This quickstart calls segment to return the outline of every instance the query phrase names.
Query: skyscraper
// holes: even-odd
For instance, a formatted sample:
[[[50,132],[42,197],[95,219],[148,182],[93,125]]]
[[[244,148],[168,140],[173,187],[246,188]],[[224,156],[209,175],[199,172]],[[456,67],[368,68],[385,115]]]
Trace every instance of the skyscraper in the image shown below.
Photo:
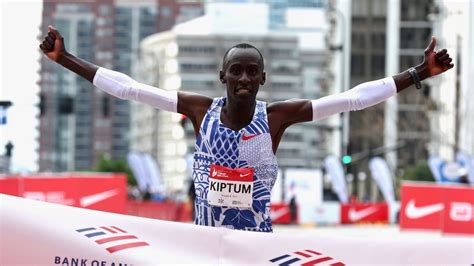
[[[51,62],[44,56],[41,60],[41,96],[39,164],[41,171],[68,171],[92,168],[101,154],[106,154],[116,159],[125,157],[129,149],[130,110],[129,102],[112,97],[95,88],[87,81]],[[171,5],[172,12],[166,25],[159,26],[160,1],[156,0],[133,1],[119,0],[83,1],[63,1],[49,0],[44,2],[42,29],[46,29],[48,25],[55,25],[64,37],[67,50],[82,58],[108,68],[114,69],[127,74],[133,74],[135,61],[137,57],[140,40],[153,33],[171,28],[176,19],[185,20],[199,14],[200,4],[192,3],[179,3],[173,4],[163,1],[165,7]],[[184,15],[180,10],[185,10]]]
[[[428,15],[433,4],[431,0],[418,1],[400,0],[400,19],[399,23],[400,45],[397,51],[386,51],[387,33],[387,8],[387,0],[361,0],[352,4],[352,27],[351,38],[352,42],[351,59],[351,88],[362,82],[385,77],[385,62],[388,53],[399,53],[399,72],[422,62],[424,50],[430,41],[432,26],[428,19]],[[430,89],[425,81],[423,88],[419,91],[413,88],[406,89],[395,98],[398,104],[396,127],[397,131],[397,142],[402,147],[397,150],[397,169],[392,169],[396,175],[398,170],[415,164],[419,161],[427,158],[427,143],[429,142],[430,128],[427,112],[430,103],[429,99]],[[384,146],[384,120],[387,116],[384,110],[384,104],[380,104],[361,111],[351,113],[350,120],[350,153],[354,154],[368,151]],[[367,159],[360,160],[354,167],[353,171],[367,171]],[[383,153],[371,155],[385,156]],[[369,183],[371,179],[366,179]]]

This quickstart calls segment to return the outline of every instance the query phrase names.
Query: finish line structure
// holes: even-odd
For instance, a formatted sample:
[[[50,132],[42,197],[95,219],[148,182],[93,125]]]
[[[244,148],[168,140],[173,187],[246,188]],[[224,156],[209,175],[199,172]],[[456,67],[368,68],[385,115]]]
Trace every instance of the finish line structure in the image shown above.
[[[219,265],[228,264],[289,265],[335,265],[376,264],[411,265],[426,264],[449,265],[471,265],[474,261],[473,254],[474,238],[441,238],[428,241],[421,239],[388,239],[333,236],[335,237],[321,236],[310,237],[279,233],[257,233],[163,221],[84,209],[9,196],[0,194],[1,231],[0,242],[0,265],[74,265],[107,266],[179,264],[196,264]]]

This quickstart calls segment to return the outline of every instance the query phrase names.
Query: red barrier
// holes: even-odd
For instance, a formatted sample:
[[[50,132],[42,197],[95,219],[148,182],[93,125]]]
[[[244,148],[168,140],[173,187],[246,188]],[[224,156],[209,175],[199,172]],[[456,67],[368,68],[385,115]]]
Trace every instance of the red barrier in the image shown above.
[[[385,203],[351,203],[349,204],[341,204],[341,223],[344,224],[367,223],[388,223],[389,219],[388,205]]]
[[[15,196],[19,196],[19,179],[17,178],[9,178],[7,179],[0,179],[0,193]]]
[[[272,203],[270,206],[271,207],[271,211],[270,213],[273,225],[274,224],[285,224],[298,223],[297,214],[297,210],[295,210],[295,214],[294,221],[292,221],[291,212],[290,208],[288,204],[281,203],[281,204]]]
[[[109,212],[122,213],[126,213],[126,176],[123,174],[72,174],[58,174],[30,176],[10,176],[0,180],[0,193],[66,205]]]
[[[474,234],[474,187],[445,187],[443,195],[443,202],[445,207],[445,211],[443,216],[442,229],[443,233],[455,233]]]
[[[405,229],[418,229],[437,230],[441,228],[442,215],[444,207],[441,195],[443,187],[434,185],[420,184],[403,184],[401,190],[400,228]]]
[[[402,184],[401,191],[400,229],[421,229],[440,230],[445,233],[474,234],[474,187],[459,185],[441,185],[426,183],[409,183]]]
[[[190,204],[173,202],[165,202],[143,201],[137,201],[129,200],[127,203],[127,214],[137,216],[150,218],[164,220],[173,221],[188,222],[192,221],[192,211],[190,207]]]

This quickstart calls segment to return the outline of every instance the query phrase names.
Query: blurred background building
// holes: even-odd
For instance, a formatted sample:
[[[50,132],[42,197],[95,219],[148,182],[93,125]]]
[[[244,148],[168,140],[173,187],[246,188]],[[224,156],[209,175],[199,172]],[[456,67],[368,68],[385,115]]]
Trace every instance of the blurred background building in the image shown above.
[[[440,46],[448,49],[454,61],[455,69],[438,78],[434,79],[430,83],[432,90],[433,107],[430,117],[432,125],[430,135],[430,152],[449,159],[454,160],[457,151],[462,151],[468,154],[474,154],[474,107],[472,103],[474,99],[472,78],[474,73],[474,1],[457,1],[435,0],[434,4],[430,10],[429,18],[433,25],[433,35],[439,36]]]
[[[87,81],[51,62],[47,58],[41,57],[41,98],[40,109],[39,165],[40,171],[67,171],[89,169],[94,166],[101,154],[106,154],[115,159],[125,157],[129,150],[130,136],[130,103],[110,96],[96,89]],[[46,29],[48,25],[55,25],[61,32],[65,40],[67,50],[85,59],[102,66],[120,71],[127,74],[132,74],[138,53],[139,43],[144,37],[157,32],[170,29],[175,23],[184,21],[202,14],[202,6],[198,3],[153,0],[135,1],[117,1],[45,1],[43,7],[43,19],[41,28]]]
[[[270,29],[271,22],[268,18],[269,9],[268,5],[256,3],[218,3],[206,5],[206,15],[178,25],[173,30],[150,36],[142,42],[143,55],[141,60],[143,71],[140,78],[146,83],[170,90],[184,90],[198,93],[212,97],[225,97],[225,86],[219,82],[218,74],[222,64],[222,59],[227,49],[240,42],[247,42],[257,46],[264,56],[267,81],[259,93],[259,99],[269,102],[294,98],[318,98],[328,93],[321,87],[322,71],[326,53],[323,43],[325,23],[305,30],[298,28],[301,34],[296,34],[289,23],[277,30]],[[192,154],[194,147],[194,132],[190,121],[186,122],[181,115],[167,113],[139,104],[134,104],[133,123],[132,145],[133,149],[151,153],[155,155],[160,165],[165,182],[170,189],[176,190],[182,188],[185,180],[190,178],[186,168],[186,154]],[[287,130],[277,153],[280,167],[285,168],[293,167],[312,168],[321,167],[321,161],[328,153],[325,140],[329,137],[324,124],[308,123],[295,126]],[[233,13],[244,13],[255,19],[250,21],[245,17],[232,17]],[[322,8],[312,9],[317,12],[320,21],[325,22]],[[313,41],[307,41],[311,36]],[[312,29],[312,34],[307,34]]]
[[[377,199],[377,187],[371,178],[365,178],[368,172],[368,160],[374,156],[385,156],[395,176],[400,176],[408,168],[427,160],[430,155],[439,155],[448,160],[454,161],[457,150],[473,155],[474,147],[472,106],[467,104],[472,98],[472,93],[468,93],[470,85],[468,78],[472,71],[472,21],[473,3],[469,1],[441,1],[429,0],[419,1],[397,0],[367,0],[349,1],[329,1],[329,18],[334,29],[330,30],[329,40],[338,39],[341,30],[350,31],[350,88],[366,81],[390,76],[422,62],[424,50],[433,36],[438,37],[438,47],[446,47],[450,52],[456,66],[455,70],[423,82],[422,90],[408,89],[386,102],[364,110],[350,113],[350,120],[348,146],[344,148],[344,135],[341,140],[342,152],[357,160],[348,164],[346,168],[354,185],[362,181],[364,185],[353,186],[352,191],[361,198],[368,192],[372,199]],[[332,57],[333,86],[338,86],[338,79],[344,81],[344,72],[337,66],[339,58]],[[350,7],[350,19],[343,11]]]
[[[360,83],[392,75],[420,63],[431,35],[438,36],[438,46],[448,48],[456,66],[455,70],[424,82],[421,90],[410,88],[386,102],[359,112],[334,116],[320,121],[296,125],[286,131],[277,155],[281,168],[321,168],[325,157],[330,154],[342,159],[345,154],[354,160],[346,165],[352,192],[361,198],[369,195],[375,200],[378,196],[377,187],[368,174],[368,160],[374,156],[385,156],[395,177],[402,175],[405,169],[426,160],[434,153],[452,161],[459,149],[474,154],[474,123],[472,83],[468,78],[474,74],[473,46],[474,4],[470,1],[426,0],[419,1],[401,0],[289,0],[189,1],[155,0],[127,1],[122,0],[84,1],[49,1],[44,1],[42,29],[54,24],[63,34],[69,51],[96,64],[128,74],[139,81],[165,89],[193,91],[212,97],[225,96],[225,88],[218,80],[223,55],[228,48],[240,42],[248,42],[259,48],[263,55],[268,79],[259,94],[259,99],[269,102],[294,98],[316,98],[350,89]],[[194,148],[194,137],[191,123],[180,115],[167,113],[136,103],[116,99],[96,89],[88,82],[41,57],[41,73],[39,159],[40,171],[67,171],[91,169],[103,153],[114,159],[125,158],[129,150],[149,153],[157,160],[167,187],[173,190],[182,189],[189,174],[189,158]]]
[[[423,51],[426,47],[432,35],[432,25],[427,18],[433,1],[391,1],[361,0],[352,4],[351,59],[351,74],[350,88],[369,80],[378,79],[398,73],[422,62]],[[430,127],[427,110],[429,106],[430,87],[425,83],[421,91],[412,88],[404,91],[396,97],[385,103],[357,112],[350,113],[350,136],[348,153],[353,154],[369,152],[381,147],[386,147],[378,154],[370,154],[351,167],[356,179],[358,172],[368,172],[368,160],[371,156],[380,155],[386,157],[395,174],[399,173],[396,169],[403,169],[410,165],[414,165],[421,158],[427,158]],[[395,21],[389,24],[387,15],[393,15]],[[390,53],[395,55],[391,62],[387,62]],[[367,178],[366,182],[370,187],[372,178]],[[391,9],[387,12],[388,8],[398,8],[399,12]],[[394,38],[390,38],[389,34],[394,34]]]

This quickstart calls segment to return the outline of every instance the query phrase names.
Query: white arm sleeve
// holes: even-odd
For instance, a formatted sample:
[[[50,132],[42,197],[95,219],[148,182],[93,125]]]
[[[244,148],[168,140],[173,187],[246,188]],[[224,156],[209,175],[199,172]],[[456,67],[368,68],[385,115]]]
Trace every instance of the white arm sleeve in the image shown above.
[[[94,85],[105,92],[121,99],[132,100],[147,104],[155,108],[172,112],[177,112],[177,91],[168,91],[144,84],[136,81],[130,77],[122,73],[100,67],[97,71],[94,77],[93,82]]]
[[[375,105],[383,101],[397,93],[396,85],[392,77],[388,77],[386,78],[363,83],[349,90],[342,93],[327,96],[316,100],[312,100],[313,117],[313,121],[316,120],[325,118],[331,115],[343,112],[359,110]]]

